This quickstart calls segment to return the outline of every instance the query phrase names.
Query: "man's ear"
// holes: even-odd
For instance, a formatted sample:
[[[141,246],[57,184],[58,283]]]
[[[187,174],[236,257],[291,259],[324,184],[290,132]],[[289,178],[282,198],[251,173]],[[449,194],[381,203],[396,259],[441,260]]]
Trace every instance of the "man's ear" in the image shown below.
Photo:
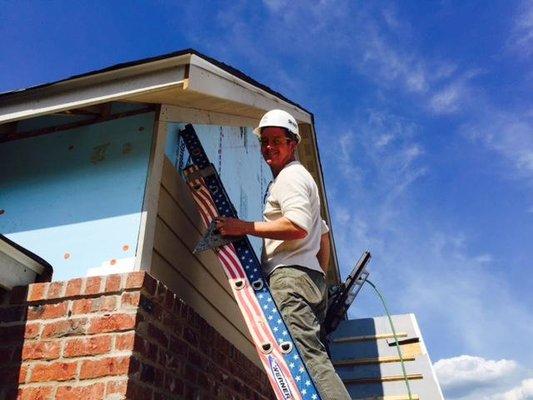
[[[296,149],[298,144],[296,141],[290,141],[289,143],[291,147],[292,153],[294,154],[296,153]]]

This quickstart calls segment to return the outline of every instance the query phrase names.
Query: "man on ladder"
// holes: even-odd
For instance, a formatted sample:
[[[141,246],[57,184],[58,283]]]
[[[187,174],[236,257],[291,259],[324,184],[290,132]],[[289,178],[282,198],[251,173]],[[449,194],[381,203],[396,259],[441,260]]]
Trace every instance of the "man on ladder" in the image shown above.
[[[250,222],[231,218],[217,217],[217,228],[223,236],[236,236],[251,235],[263,238],[262,266],[272,294],[293,336],[323,400],[349,400],[350,396],[336,372],[320,339],[320,324],[324,319],[327,307],[327,291],[325,276],[329,262],[329,242],[328,229],[320,215],[320,200],[317,186],[311,175],[295,158],[296,149],[301,139],[296,121],[289,113],[281,110],[271,110],[264,115],[254,133],[259,137],[262,155],[271,169],[274,179],[267,194],[263,221]]]

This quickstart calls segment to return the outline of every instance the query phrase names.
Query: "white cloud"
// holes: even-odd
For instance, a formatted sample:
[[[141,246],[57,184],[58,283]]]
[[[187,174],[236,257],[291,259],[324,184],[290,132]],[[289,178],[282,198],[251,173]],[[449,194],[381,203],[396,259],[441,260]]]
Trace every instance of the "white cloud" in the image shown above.
[[[488,400],[533,400],[533,379],[526,379],[521,381],[519,385],[503,393],[496,394],[489,397]]]
[[[453,113],[457,112],[459,108],[459,104],[463,96],[462,87],[458,85],[451,84],[431,96],[429,104],[431,109],[437,114],[446,114]]]
[[[440,383],[444,390],[471,387],[479,387],[485,385],[493,385],[495,380],[510,376],[517,370],[517,364],[515,361],[503,359],[498,361],[492,360],[487,360],[481,357],[462,355],[461,356],[440,360],[433,364]]]
[[[528,179],[533,185],[533,116],[526,112],[520,113],[512,113],[490,108],[487,105],[485,114],[462,126],[461,131],[472,140],[480,143],[499,154],[512,166],[516,176]]]
[[[525,0],[518,8],[516,14],[513,28],[509,43],[510,48],[524,58],[531,56],[533,53],[533,0]]]
[[[379,147],[383,147],[389,144],[393,138],[393,135],[391,134],[381,134],[377,139],[375,143],[375,146],[379,148]]]
[[[286,0],[263,0],[264,3],[269,10],[273,12],[278,12],[288,5],[288,1]]]

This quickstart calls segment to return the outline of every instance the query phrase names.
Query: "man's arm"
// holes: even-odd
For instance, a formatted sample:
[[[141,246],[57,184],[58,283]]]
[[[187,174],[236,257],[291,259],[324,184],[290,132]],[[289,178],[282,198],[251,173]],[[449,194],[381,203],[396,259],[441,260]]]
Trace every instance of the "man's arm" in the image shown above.
[[[233,218],[223,217],[216,217],[217,227],[223,236],[239,236],[250,235],[265,238],[280,240],[289,240],[302,239],[307,236],[307,231],[294,223],[286,217],[282,217],[274,221],[261,221],[251,222]]]
[[[330,246],[331,246],[330,242],[329,233],[327,232],[321,235],[319,252],[317,253],[317,257],[319,264],[327,276],[329,266],[330,254]]]

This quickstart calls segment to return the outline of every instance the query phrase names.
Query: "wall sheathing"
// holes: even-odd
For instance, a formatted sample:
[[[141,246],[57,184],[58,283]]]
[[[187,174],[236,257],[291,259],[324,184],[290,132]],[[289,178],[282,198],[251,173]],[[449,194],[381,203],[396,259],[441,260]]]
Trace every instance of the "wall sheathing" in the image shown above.
[[[3,172],[0,182],[0,233],[45,259],[54,266],[54,277],[59,280],[92,274],[106,273],[107,269],[131,271],[134,267],[153,132],[155,113],[150,112],[43,134],[39,134],[53,127],[61,127],[69,118],[79,122],[81,117],[51,116],[18,122],[18,139],[0,143],[0,168]],[[32,132],[33,137],[25,137],[24,132]],[[120,112],[124,110],[118,109],[109,112]]]

